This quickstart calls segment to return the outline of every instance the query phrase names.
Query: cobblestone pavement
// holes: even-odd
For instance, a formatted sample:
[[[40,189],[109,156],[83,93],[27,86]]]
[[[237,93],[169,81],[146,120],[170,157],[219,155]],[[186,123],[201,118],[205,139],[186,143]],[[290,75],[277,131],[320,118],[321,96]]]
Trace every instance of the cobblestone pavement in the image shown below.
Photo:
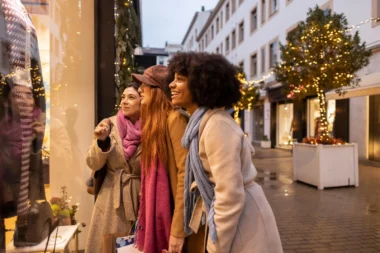
[[[359,170],[360,184],[358,188],[351,187],[320,190],[316,188],[301,183],[293,182],[292,175],[292,157],[290,152],[279,150],[265,150],[257,148],[253,161],[258,171],[257,182],[262,186],[275,214],[285,253],[322,252],[334,253],[338,252],[347,253],[365,253],[380,252],[380,168],[362,165],[361,164]]]

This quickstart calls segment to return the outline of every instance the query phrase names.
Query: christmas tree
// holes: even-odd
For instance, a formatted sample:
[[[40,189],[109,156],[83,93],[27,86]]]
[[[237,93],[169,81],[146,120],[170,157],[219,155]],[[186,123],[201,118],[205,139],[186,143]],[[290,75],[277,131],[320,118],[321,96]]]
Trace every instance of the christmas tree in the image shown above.
[[[333,143],[328,133],[325,92],[335,89],[340,94],[344,93],[343,87],[348,86],[357,86],[360,80],[356,75],[356,72],[368,64],[371,53],[366,47],[365,42],[361,42],[358,32],[352,35],[346,18],[344,14],[332,14],[330,10],[324,11],[317,6],[309,10],[306,21],[301,22],[295,30],[287,36],[287,45],[280,45],[281,55],[281,62],[275,66],[274,72],[276,76],[277,81],[282,83],[288,92],[288,98],[299,98],[309,93],[317,93],[320,106],[321,133],[318,142],[324,144]]]
[[[132,0],[115,0],[115,7],[116,31],[115,37],[116,41],[116,59],[115,63],[116,67],[116,72],[115,76],[116,78],[116,82],[118,102],[117,105],[121,104],[120,103],[120,98],[127,84],[132,81],[131,75],[134,71],[134,48],[138,45],[142,44],[141,34],[141,30],[139,18],[137,14]]]
[[[241,98],[235,106],[234,104],[234,118],[239,124],[239,112],[243,110],[251,110],[253,105],[258,101],[260,95],[257,87],[255,87],[253,83],[248,82],[246,79],[244,71],[240,68],[237,77],[241,84],[240,90],[241,94]]]

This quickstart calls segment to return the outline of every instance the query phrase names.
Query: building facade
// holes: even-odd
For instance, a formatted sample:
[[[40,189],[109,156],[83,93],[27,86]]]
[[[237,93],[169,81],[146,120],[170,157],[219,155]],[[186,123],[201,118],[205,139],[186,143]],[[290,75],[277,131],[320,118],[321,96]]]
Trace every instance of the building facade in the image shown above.
[[[196,12],[191,22],[182,42],[182,46],[184,51],[199,51],[199,47],[197,39],[199,33],[202,29],[209,18],[212,11],[210,10],[206,11],[204,7],[202,7],[200,12]]]
[[[178,44],[170,43],[166,42],[165,48],[154,48],[146,47],[142,48],[140,47],[136,48],[134,54],[135,64],[137,72],[142,73],[144,72],[144,70],[154,65],[162,65],[167,66],[168,62],[172,55],[182,50],[182,45]]]
[[[261,101],[250,111],[245,112],[245,130],[253,142],[259,142],[265,134],[272,142],[272,147],[290,148],[293,141],[300,141],[307,136],[314,136],[316,120],[319,116],[319,105],[315,94],[311,94],[305,99],[297,102],[288,99],[284,93],[280,84],[276,82],[272,72],[272,68],[276,62],[280,60],[279,43],[285,44],[287,34],[292,32],[300,21],[305,20],[309,9],[318,5],[323,9],[345,14],[349,23],[355,27],[352,32],[358,31],[361,38],[373,52],[369,65],[358,73],[361,79],[360,87],[348,91],[345,96],[339,98],[334,91],[327,94],[328,103],[329,131],[335,136],[350,142],[358,143],[360,158],[380,161],[380,141],[378,120],[380,85],[380,51],[380,22],[375,22],[375,18],[380,17],[380,0],[372,0],[356,1],[325,0],[220,0],[213,11],[197,37],[199,50],[223,54],[230,62],[243,68],[248,80],[253,81],[261,88]]]

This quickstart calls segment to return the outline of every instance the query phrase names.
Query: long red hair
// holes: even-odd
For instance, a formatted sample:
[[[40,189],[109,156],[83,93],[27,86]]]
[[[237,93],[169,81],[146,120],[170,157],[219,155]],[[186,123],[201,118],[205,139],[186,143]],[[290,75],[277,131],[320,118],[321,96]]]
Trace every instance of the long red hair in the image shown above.
[[[166,165],[168,160],[168,153],[166,140],[167,128],[167,119],[168,115],[173,108],[169,100],[165,94],[164,91],[159,88],[149,86],[144,92],[150,93],[150,101],[146,104],[142,105],[141,110],[142,130],[141,153],[141,159],[143,171],[155,165],[154,162],[157,157],[162,163]]]

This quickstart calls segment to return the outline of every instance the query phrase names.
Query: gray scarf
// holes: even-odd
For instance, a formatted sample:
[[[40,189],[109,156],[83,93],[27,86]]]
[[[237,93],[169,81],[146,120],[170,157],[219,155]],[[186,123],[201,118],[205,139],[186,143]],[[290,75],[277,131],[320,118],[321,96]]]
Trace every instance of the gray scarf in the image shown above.
[[[214,184],[209,179],[199,157],[199,143],[198,136],[200,123],[204,115],[208,110],[207,108],[201,107],[196,110],[192,116],[191,116],[182,140],[182,146],[189,150],[186,160],[186,169],[184,187],[185,188],[184,197],[185,233],[188,235],[192,234],[193,232],[189,225],[196,201],[199,196],[201,196],[205,205],[208,216],[207,222],[209,227],[211,240],[215,243],[217,238],[216,227],[214,221],[214,209],[215,195]],[[197,185],[197,189],[194,193],[190,191],[191,184],[195,181]]]

